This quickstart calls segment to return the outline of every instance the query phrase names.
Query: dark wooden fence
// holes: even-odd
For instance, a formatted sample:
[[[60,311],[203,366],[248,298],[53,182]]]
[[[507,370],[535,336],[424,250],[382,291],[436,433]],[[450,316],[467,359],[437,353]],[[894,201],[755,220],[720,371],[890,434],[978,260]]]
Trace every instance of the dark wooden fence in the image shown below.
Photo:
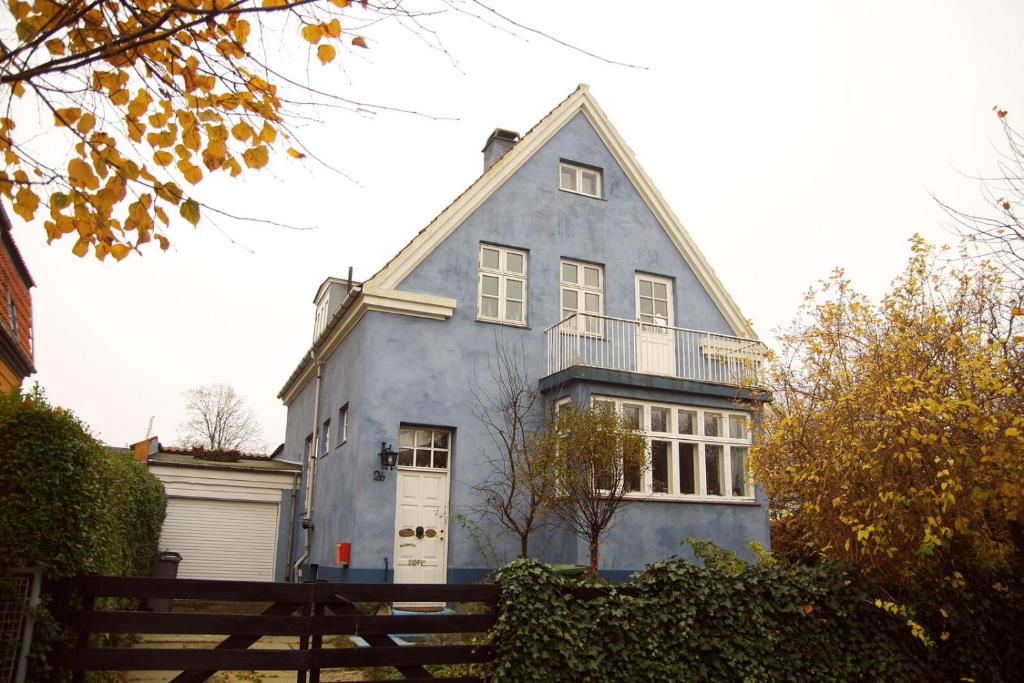
[[[205,681],[219,670],[296,670],[298,682],[318,683],[322,668],[394,667],[405,678],[392,680],[479,681],[479,676],[434,677],[425,666],[483,663],[492,658],[492,648],[485,644],[406,644],[391,634],[483,634],[495,623],[498,588],[494,585],[366,584],[316,582],[299,584],[89,576],[74,578],[54,594],[80,596],[75,610],[67,598],[61,616],[77,635],[77,646],[63,653],[60,663],[80,681],[85,671],[169,670],[183,672],[173,679],[177,683]],[[142,611],[104,611],[95,609],[97,598],[126,598],[139,601],[155,598],[271,603],[261,614],[165,613]],[[211,649],[89,647],[91,633],[120,634],[195,634],[228,636]],[[484,613],[465,614],[379,615],[362,613],[357,603],[485,603]],[[297,636],[299,649],[247,649],[264,636]],[[324,647],[324,636],[360,636],[368,646],[346,648]]]

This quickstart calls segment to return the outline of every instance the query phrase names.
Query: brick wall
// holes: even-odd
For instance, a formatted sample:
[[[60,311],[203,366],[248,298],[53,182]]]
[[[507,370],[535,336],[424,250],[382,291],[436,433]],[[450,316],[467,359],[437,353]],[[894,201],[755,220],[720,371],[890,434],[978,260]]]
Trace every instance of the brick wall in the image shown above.
[[[34,361],[30,340],[32,327],[32,320],[31,297],[28,288],[21,278],[8,250],[5,246],[0,248],[0,321],[8,330],[12,330],[12,323],[8,295],[13,300],[17,322],[17,337],[19,345],[27,358]]]

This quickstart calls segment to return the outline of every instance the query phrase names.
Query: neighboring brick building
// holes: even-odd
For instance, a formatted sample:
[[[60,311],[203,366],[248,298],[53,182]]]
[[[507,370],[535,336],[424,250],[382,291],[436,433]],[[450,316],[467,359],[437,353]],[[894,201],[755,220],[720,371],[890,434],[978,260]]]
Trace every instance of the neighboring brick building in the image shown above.
[[[4,207],[0,205],[0,281],[0,390],[5,391],[20,385],[23,379],[35,372],[33,363],[32,316],[31,297],[29,289],[35,285],[11,234],[11,225]]]

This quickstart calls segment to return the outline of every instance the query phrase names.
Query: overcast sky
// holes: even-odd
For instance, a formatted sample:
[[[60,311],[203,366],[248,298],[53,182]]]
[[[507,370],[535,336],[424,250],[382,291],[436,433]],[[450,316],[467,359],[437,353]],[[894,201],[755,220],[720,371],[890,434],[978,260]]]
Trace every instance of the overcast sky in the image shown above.
[[[327,275],[369,277],[481,172],[481,147],[495,126],[525,132],[581,82],[586,83],[762,337],[791,319],[806,288],[842,265],[859,288],[877,297],[907,259],[907,239],[916,231],[937,242],[951,240],[929,191],[962,208],[978,206],[978,184],[964,176],[992,169],[1001,132],[991,108],[998,104],[1023,121],[1024,2],[887,2],[839,3],[522,1],[493,0],[492,6],[521,22],[611,59],[646,66],[643,70],[610,65],[537,37],[519,38],[450,12],[429,18],[449,54],[433,50],[408,30],[385,27],[374,34],[370,49],[331,67],[308,66],[314,86],[353,98],[416,110],[445,119],[398,114],[361,115],[322,109],[301,131],[319,155],[354,179],[282,156],[244,181],[203,182],[199,196],[230,210],[315,228],[304,232],[221,221],[171,229],[172,251],[104,263],[72,256],[70,239],[47,246],[43,230],[11,214],[16,239],[37,284],[34,296],[37,379],[56,403],[74,410],[108,443],[119,445],[142,439],[152,415],[155,435],[173,444],[183,417],[183,391],[202,383],[231,382],[257,412],[270,447],[284,440],[285,411],[276,394],[311,342],[314,290]],[[306,48],[289,32],[288,54],[306,68]]]

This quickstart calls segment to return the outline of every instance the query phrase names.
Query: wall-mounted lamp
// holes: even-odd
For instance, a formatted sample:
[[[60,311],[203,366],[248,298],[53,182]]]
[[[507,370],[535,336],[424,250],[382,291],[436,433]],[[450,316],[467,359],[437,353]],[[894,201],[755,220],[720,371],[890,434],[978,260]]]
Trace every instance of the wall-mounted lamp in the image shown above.
[[[382,469],[387,469],[392,470],[396,467],[399,454],[392,449],[391,445],[382,441],[382,448],[380,454]]]
[[[398,457],[398,453],[392,449],[391,445],[382,441],[381,446],[381,450],[379,454],[381,465],[381,469],[374,472],[374,481],[384,481],[384,470],[392,470],[396,468]]]

